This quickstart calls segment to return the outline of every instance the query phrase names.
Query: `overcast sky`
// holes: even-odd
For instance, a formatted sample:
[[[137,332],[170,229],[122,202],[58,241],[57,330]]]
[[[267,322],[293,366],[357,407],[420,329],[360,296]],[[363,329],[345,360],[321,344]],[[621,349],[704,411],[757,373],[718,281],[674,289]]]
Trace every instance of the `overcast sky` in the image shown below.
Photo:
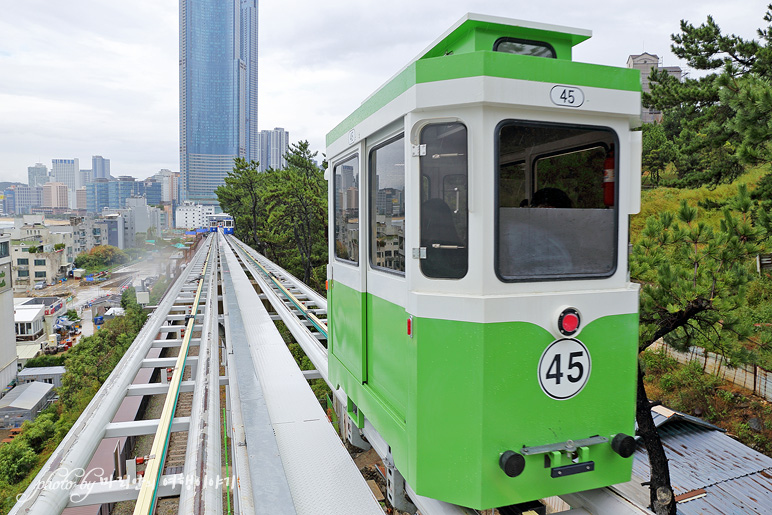
[[[80,168],[91,168],[92,154],[110,158],[113,175],[132,175],[143,179],[163,168],[179,171],[178,84],[178,2],[151,0],[120,2],[100,0],[0,0],[0,180],[27,182],[27,167],[39,161],[50,168],[53,158],[80,158]],[[593,38],[574,48],[574,60],[623,67],[629,55],[645,51],[659,55],[666,65],[682,65],[670,52],[670,35],[678,30],[681,18],[700,25],[711,13],[724,31],[756,39],[755,29],[762,26],[767,1],[650,0],[634,4],[608,0],[567,1],[467,0],[391,0],[387,1],[315,0],[265,0],[259,4],[259,129],[282,127],[289,131],[291,141],[308,140],[314,150],[324,153],[325,134],[467,11],[593,30]]]

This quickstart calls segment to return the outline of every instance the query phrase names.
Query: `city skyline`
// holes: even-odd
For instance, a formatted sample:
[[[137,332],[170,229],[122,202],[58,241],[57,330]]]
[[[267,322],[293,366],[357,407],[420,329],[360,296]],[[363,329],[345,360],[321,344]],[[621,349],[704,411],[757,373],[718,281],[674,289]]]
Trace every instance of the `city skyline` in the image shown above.
[[[112,174],[145,178],[164,168],[179,171],[179,14],[177,5],[139,0],[128,5],[81,0],[58,4],[32,0],[8,4],[0,23],[0,113],[0,181],[27,182],[27,168],[41,162],[50,168],[52,159],[78,157],[84,166],[94,153],[112,159]],[[506,0],[429,1],[418,4],[398,0],[361,9],[351,1],[332,1],[320,6],[307,0],[260,4],[260,128],[286,127],[292,133],[293,141],[308,140],[313,151],[325,152],[325,134],[464,13],[468,11],[590,29],[594,37],[575,48],[574,60],[623,67],[628,55],[648,52],[664,58],[664,65],[687,67],[669,52],[670,34],[677,32],[680,18],[699,26],[710,13],[725,33],[735,33],[745,38],[757,38],[755,29],[764,25],[765,3],[733,5],[728,3],[690,1],[674,4],[660,0],[622,8],[608,0],[593,0],[583,5],[547,0],[536,5],[514,5]]]

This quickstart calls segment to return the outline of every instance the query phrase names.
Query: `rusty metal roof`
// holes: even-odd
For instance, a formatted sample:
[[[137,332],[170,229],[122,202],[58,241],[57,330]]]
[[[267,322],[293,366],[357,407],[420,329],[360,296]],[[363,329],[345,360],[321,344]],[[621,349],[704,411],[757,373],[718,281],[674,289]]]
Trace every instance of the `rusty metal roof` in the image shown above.
[[[769,513],[772,508],[772,459],[746,446],[727,435],[719,428],[699,419],[661,407],[653,412],[669,462],[672,487],[676,496],[687,497],[678,503],[678,513],[685,515],[712,513],[731,514]],[[634,456],[632,480],[627,483],[613,486],[622,496],[648,507],[649,488],[641,483],[649,481],[650,471],[648,456],[643,445],[640,441]]]

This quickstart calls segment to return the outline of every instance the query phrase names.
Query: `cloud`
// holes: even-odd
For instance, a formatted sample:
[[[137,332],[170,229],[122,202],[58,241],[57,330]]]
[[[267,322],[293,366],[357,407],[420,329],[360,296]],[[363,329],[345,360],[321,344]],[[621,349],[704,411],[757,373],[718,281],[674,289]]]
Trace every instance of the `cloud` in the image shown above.
[[[41,161],[49,166],[52,158],[78,157],[85,169],[95,153],[111,159],[113,171],[143,178],[162,168],[179,169],[178,65],[179,53],[178,2],[79,0],[60,2],[29,0],[5,3],[0,30],[0,180],[26,180],[26,167]],[[387,2],[354,2],[350,0],[266,0],[259,3],[259,128],[282,127],[290,131],[292,141],[308,139],[313,149],[324,152],[324,135],[467,11],[591,29],[594,37],[575,48],[575,60],[623,67],[629,54],[647,51],[661,55],[667,65],[680,64],[669,52],[670,34],[678,31],[680,18],[699,24],[711,13],[723,30],[754,38],[756,27],[763,25],[764,7],[726,2],[651,0],[644,4],[620,4],[613,0],[514,2],[510,0],[391,0]]]

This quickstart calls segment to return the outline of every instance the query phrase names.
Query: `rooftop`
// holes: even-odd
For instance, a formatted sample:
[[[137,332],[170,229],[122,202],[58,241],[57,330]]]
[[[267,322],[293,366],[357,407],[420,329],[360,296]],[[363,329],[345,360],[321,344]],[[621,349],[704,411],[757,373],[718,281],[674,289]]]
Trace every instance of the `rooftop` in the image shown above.
[[[33,367],[25,368],[17,374],[19,378],[31,376],[42,375],[51,375],[64,374],[66,370],[64,366],[53,366],[49,367]]]
[[[652,414],[668,458],[673,490],[678,502],[678,514],[685,515],[712,513],[768,513],[772,502],[772,459],[731,438],[721,429],[700,419],[660,406],[652,408]],[[642,484],[649,481],[650,471],[648,455],[640,442],[634,456],[632,478],[630,482],[611,487],[622,496],[644,506],[649,506],[649,487]]]
[[[54,385],[36,381],[29,383],[25,383],[14,388],[0,400],[0,411],[10,409],[14,410],[25,409],[33,409],[52,389]]]
[[[32,322],[38,318],[42,318],[44,314],[44,306],[40,305],[33,306],[17,306],[14,312],[14,321],[18,323],[19,322]]]

